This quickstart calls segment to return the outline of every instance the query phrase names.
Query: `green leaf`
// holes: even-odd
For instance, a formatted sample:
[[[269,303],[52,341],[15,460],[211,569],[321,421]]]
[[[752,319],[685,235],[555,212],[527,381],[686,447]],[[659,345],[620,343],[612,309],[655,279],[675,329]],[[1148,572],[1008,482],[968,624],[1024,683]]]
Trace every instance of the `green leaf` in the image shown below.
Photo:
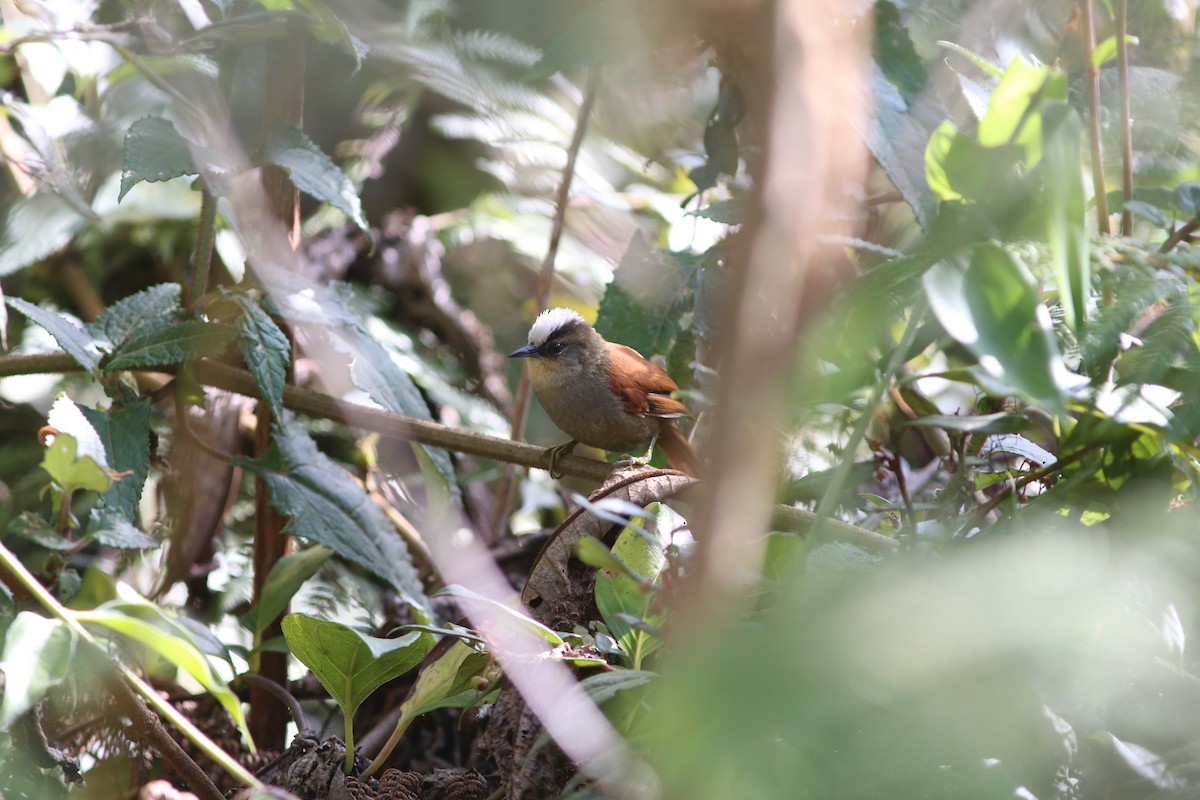
[[[406,673],[421,663],[432,647],[432,636],[423,632],[412,632],[396,639],[388,639],[366,636],[342,624],[295,613],[283,618],[282,629],[292,653],[313,672],[349,720],[359,706],[381,685]]]
[[[150,400],[146,399],[109,412],[82,407],[80,411],[95,430],[104,447],[108,466],[119,473],[124,473],[101,498],[101,502],[114,513],[128,522],[134,520],[137,516],[142,493],[149,472],[150,462]],[[158,547],[157,542],[151,539],[152,544],[139,546]]]
[[[669,313],[686,288],[686,275],[679,263],[655,248],[638,232],[633,237],[602,298],[595,327],[606,338],[626,344],[644,355],[667,352],[680,331],[679,313]]]
[[[126,134],[124,146],[124,158],[118,202],[136,185],[142,181],[155,182],[168,180],[178,177],[197,174],[198,170],[193,160],[191,143],[180,134],[171,122],[160,117],[145,117],[134,122]]]
[[[1047,103],[1043,112],[1044,152],[1046,174],[1047,216],[1047,233],[1055,280],[1062,302],[1066,323],[1078,336],[1085,324],[1087,303],[1091,290],[1091,268],[1088,231],[1085,224],[1086,202],[1081,145],[1083,127],[1077,113],[1064,102],[1055,101]]]
[[[265,311],[251,298],[243,294],[234,294],[235,299],[244,311],[238,322],[239,332],[238,345],[247,366],[261,390],[273,413],[277,416],[283,412],[283,394],[288,366],[291,359],[291,345],[284,333]]]
[[[1118,40],[1116,36],[1108,36],[1096,45],[1092,53],[1092,62],[1097,68],[1102,67],[1105,63],[1114,58],[1118,55]],[[1125,40],[1127,44],[1135,46],[1139,44],[1139,38],[1132,35],[1126,34]]]
[[[112,601],[92,610],[75,612],[76,619],[81,622],[99,625],[141,643],[151,651],[191,676],[227,710],[247,743],[251,740],[240,701],[213,669],[208,659],[201,651],[188,631],[180,625],[167,617],[156,607],[148,603],[136,603],[125,601]]]
[[[281,122],[270,134],[264,156],[265,160],[286,170],[295,186],[302,191],[341,210],[364,231],[370,230],[361,208],[359,197],[348,177],[330,158],[299,129],[287,122]]]
[[[119,348],[103,370],[107,373],[118,371],[179,364],[187,360],[220,354],[238,335],[238,329],[231,325],[194,320],[188,320],[132,337],[123,346]]]
[[[243,618],[258,641],[266,627],[282,614],[295,594],[306,581],[318,572],[333,554],[332,550],[318,545],[284,556],[272,568],[263,585],[258,603]]]
[[[1009,252],[995,244],[983,244],[972,249],[969,262],[960,259],[940,261],[925,273],[923,283],[932,310],[947,333],[975,355],[983,374],[1005,385],[1014,392],[1055,411],[1063,410],[1065,405],[1057,380],[1065,372],[1051,328],[1049,314],[1039,301],[1035,282],[1024,266]]]
[[[161,546],[161,542],[136,528],[129,519],[109,508],[103,507],[93,512],[86,534],[103,545],[124,550],[141,550],[156,549]]]
[[[58,620],[54,620],[29,612],[20,612],[9,627],[5,637],[3,654],[0,658],[0,669],[6,674],[3,699],[0,703],[0,731],[6,731],[14,720],[38,703],[51,688],[59,684],[69,675],[76,642],[75,632]]]
[[[1014,144],[1021,146],[1025,152],[1025,162],[1030,168],[1041,160],[1043,135],[1041,116],[1038,112],[1042,104],[1050,100],[1067,101],[1067,77],[1062,71],[1040,64],[1032,64],[1018,55],[1009,65],[990,99],[987,110],[979,124],[977,140],[983,147],[996,147]]]
[[[1165,216],[1159,208],[1147,202],[1135,200],[1131,200],[1124,203],[1121,210],[1127,210],[1133,215],[1143,218],[1156,226],[1165,228],[1167,225],[1167,220]]]
[[[389,583],[414,608],[429,616],[421,582],[403,542],[397,535],[381,509],[374,504],[361,486],[352,480],[342,467],[320,452],[314,442],[296,423],[290,413],[284,413],[273,428],[273,446],[261,460],[242,460],[241,465],[266,481],[272,506],[289,518],[285,531],[330,548],[341,557],[366,569]]]
[[[978,55],[972,51],[962,46],[952,42],[942,40],[935,43],[938,45],[952,51],[965,58],[993,78],[999,79],[1003,77],[1004,71],[996,64]]]
[[[931,184],[925,177],[925,155],[927,148],[927,128],[918,122],[918,118],[901,92],[889,79],[880,64],[875,63],[872,70],[872,86],[875,97],[874,115],[862,137],[876,160],[909,204],[922,228],[927,228],[935,210]],[[936,98],[927,94],[922,96],[922,107],[934,106],[929,113],[940,119],[947,115]]]
[[[109,473],[89,456],[77,457],[78,444],[75,438],[65,433],[59,433],[46,449],[41,465],[51,477],[54,482],[67,494],[80,490],[102,492],[107,492],[112,482]]]
[[[662,645],[662,641],[630,623],[629,619],[640,620],[655,628],[660,627],[666,617],[662,612],[653,610],[654,594],[646,584],[656,582],[667,562],[663,546],[663,525],[673,525],[674,517],[666,513],[664,507],[658,503],[652,503],[645,508],[651,514],[656,540],[652,541],[636,530],[628,527],[619,535],[612,549],[612,555],[624,567],[618,571],[604,570],[597,574],[595,585],[595,596],[598,609],[610,631],[629,660],[629,665],[634,669],[640,669],[645,658]]]
[[[12,535],[31,541],[46,549],[63,551],[73,549],[76,543],[65,538],[53,529],[48,520],[35,512],[25,511],[8,523],[7,532]]]
[[[874,5],[875,17],[874,23],[877,49],[875,60],[887,79],[900,93],[907,105],[912,105],[928,82],[928,76],[922,60],[916,50],[907,27],[902,22],[896,5],[890,0],[879,0]]]
[[[39,192],[31,197],[19,199],[10,206],[0,242],[0,276],[8,275],[32,264],[40,262],[67,246],[77,233],[83,230],[90,223],[54,192]],[[30,231],[36,231],[38,235],[30,235]]]
[[[511,627],[514,631],[530,633],[553,646],[563,645],[564,641],[560,635],[546,626],[510,606],[479,594],[461,585],[451,584],[437,592],[437,596],[453,596],[465,610],[472,607],[489,616],[489,621],[501,628]]]
[[[5,297],[5,303],[48,331],[58,344],[86,370],[91,371],[97,367],[101,359],[101,354],[91,336],[73,320],[62,315],[42,308],[19,298]]]
[[[410,694],[401,707],[402,717],[414,718],[439,708],[463,708],[472,706],[481,701],[489,691],[481,688],[476,680],[491,663],[490,657],[460,640],[454,642],[442,656],[422,670]]]
[[[1200,214],[1200,182],[1185,182],[1178,185],[1173,194],[1173,200],[1176,206],[1186,215],[1190,217]]]
[[[174,283],[163,283],[130,295],[107,307],[95,321],[87,326],[88,332],[97,340],[107,342],[110,350],[119,347],[132,337],[165,328],[173,322],[182,311],[180,300],[181,291],[179,285]]]

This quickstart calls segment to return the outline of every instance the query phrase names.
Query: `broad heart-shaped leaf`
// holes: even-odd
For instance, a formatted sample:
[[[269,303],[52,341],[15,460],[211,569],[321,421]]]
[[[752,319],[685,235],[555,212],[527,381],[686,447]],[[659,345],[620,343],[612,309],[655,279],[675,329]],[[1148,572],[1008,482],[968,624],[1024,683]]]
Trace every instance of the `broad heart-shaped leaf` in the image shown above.
[[[236,326],[195,320],[188,320],[135,336],[118,349],[103,370],[107,373],[118,371],[178,364],[190,359],[219,354],[239,334]]]
[[[136,185],[143,181],[155,182],[168,180],[178,177],[197,174],[198,170],[193,160],[191,143],[180,134],[171,122],[160,117],[146,117],[135,121],[130,127],[125,138],[123,167],[118,202]]]
[[[125,601],[112,601],[92,610],[74,612],[78,621],[102,626],[138,642],[160,657],[186,672],[219,701],[236,723],[246,742],[251,742],[240,700],[213,669],[207,657],[203,654],[186,628],[168,618],[156,607],[149,603],[136,603]]]
[[[109,343],[110,350],[119,347],[132,337],[166,327],[177,318],[182,311],[180,303],[181,292],[179,284],[165,283],[156,285],[126,297],[106,308],[96,320],[87,326],[88,331],[96,340]]]
[[[68,434],[63,433],[55,436],[53,441],[47,446],[41,465],[51,477],[54,482],[67,493],[80,490],[102,492],[108,491],[112,482],[109,473],[89,456],[77,457],[77,440]]]
[[[371,500],[362,487],[351,479],[344,469],[322,453],[289,413],[285,413],[273,427],[273,447],[259,460],[240,460],[243,467],[263,479],[269,489],[271,505],[290,519],[284,531],[328,547],[343,558],[364,568],[391,584],[412,607],[430,618],[421,583],[405,546],[384,514]]]
[[[127,522],[135,519],[150,465],[150,401],[147,399],[113,411],[106,412],[83,407],[79,409],[95,430],[103,444],[108,466],[123,475],[100,500],[105,506]],[[140,546],[157,547],[157,542],[152,544]]]
[[[285,169],[298,189],[341,210],[365,232],[368,228],[357,192],[347,176],[331,159],[298,128],[283,120],[271,131],[264,155],[265,161]]]
[[[291,599],[303,584],[319,570],[333,554],[332,550],[322,546],[314,546],[285,556],[275,563],[263,585],[259,601],[242,619],[254,634],[256,643],[262,632],[286,609]]]
[[[101,354],[93,338],[73,320],[52,311],[47,310],[19,298],[6,297],[5,302],[12,308],[47,330],[60,346],[86,370],[91,371],[97,367],[101,358]]]
[[[1058,381],[1065,373],[1051,328],[1049,313],[1039,301],[1033,278],[1012,254],[997,245],[987,243],[972,248],[969,261],[958,259],[939,262],[923,275],[923,284],[932,310],[947,333],[975,355],[983,373],[1017,393],[1056,412],[1066,408]]]
[[[3,655],[0,659],[0,668],[5,676],[3,699],[0,703],[0,730],[6,730],[16,718],[38,703],[49,689],[63,681],[69,674],[76,641],[75,633],[60,621],[46,618],[30,612],[20,612],[9,627],[5,636]]]
[[[242,309],[242,315],[238,321],[239,334],[238,345],[249,370],[260,388],[273,413],[277,416],[283,412],[283,394],[288,364],[291,359],[291,346],[286,336],[266,312],[251,298],[243,294],[235,294],[235,298]]]
[[[1055,278],[1068,326],[1079,335],[1086,320],[1086,304],[1091,290],[1091,266],[1089,252],[1089,235],[1085,225],[1086,197],[1083,174],[1081,145],[1083,130],[1078,114],[1065,102],[1053,101],[1046,104],[1043,113],[1045,183],[1048,209],[1047,231]]]
[[[661,611],[653,610],[654,592],[645,585],[657,580],[666,562],[664,547],[663,520],[668,519],[667,525],[673,525],[673,517],[665,512],[662,504],[652,503],[645,509],[653,515],[653,528],[657,541],[650,541],[642,533],[627,527],[618,537],[612,549],[612,556],[625,567],[617,572],[603,570],[596,575],[595,596],[598,609],[610,631],[628,658],[631,668],[640,669],[645,657],[662,645],[662,641],[630,623],[630,619],[640,620],[652,627],[658,628],[665,618]],[[642,579],[638,581],[628,573],[638,576]]]
[[[414,631],[394,640],[367,636],[339,623],[317,619],[303,614],[294,613],[286,616],[282,623],[284,636],[293,654],[313,672],[348,718],[352,717],[357,709],[375,690],[388,681],[404,674],[421,663],[432,647],[432,635],[422,631]]]

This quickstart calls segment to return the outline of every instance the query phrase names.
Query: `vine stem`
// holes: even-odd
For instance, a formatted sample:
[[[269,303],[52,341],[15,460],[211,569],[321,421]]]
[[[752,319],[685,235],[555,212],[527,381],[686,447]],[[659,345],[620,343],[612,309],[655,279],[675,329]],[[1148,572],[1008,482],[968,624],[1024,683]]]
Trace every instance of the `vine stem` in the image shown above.
[[[1099,74],[1093,59],[1095,44],[1095,35],[1092,0],[1080,0],[1084,19],[1083,45],[1087,79],[1090,120],[1090,133],[1091,155],[1098,230],[1102,235],[1110,233],[1101,141]]]
[[[1121,232],[1122,236],[1132,236],[1132,215],[1126,206],[1133,198],[1133,172],[1132,121],[1129,88],[1129,76],[1127,30],[1128,25],[1127,0],[1117,0],[1116,11],[1119,86],[1120,90],[1122,133],[1122,184],[1124,205],[1122,211]]]
[[[177,728],[204,754],[236,780],[245,785],[263,789],[263,783],[213,742],[188,719],[159,695],[156,691],[131,669],[120,662],[109,659],[130,688],[144,699],[151,708]],[[101,652],[105,652],[93,635],[30,573],[16,556],[0,541],[0,564],[13,575],[44,609],[63,622],[81,640],[91,645]]]
[[[592,66],[589,71],[584,95],[576,117],[575,129],[567,151],[567,158],[562,177],[555,196],[555,214],[547,251],[539,277],[537,298],[539,314],[547,309],[554,280],[556,257],[565,227],[565,220],[570,190],[575,174],[577,160],[599,89],[600,66]],[[502,472],[489,538],[494,541],[498,538],[510,511],[515,487],[512,467],[506,466]],[[522,369],[511,422],[512,440],[520,440],[524,436],[532,390],[528,371]]]

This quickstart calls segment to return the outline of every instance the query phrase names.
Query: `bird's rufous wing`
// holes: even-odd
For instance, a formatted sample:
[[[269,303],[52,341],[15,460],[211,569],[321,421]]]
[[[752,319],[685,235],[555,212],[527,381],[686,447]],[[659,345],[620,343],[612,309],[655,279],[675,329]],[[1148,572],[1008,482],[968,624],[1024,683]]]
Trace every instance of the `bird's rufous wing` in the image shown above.
[[[688,408],[681,402],[671,397],[671,393],[678,391],[678,386],[662,368],[649,361],[627,346],[608,343],[611,366],[609,378],[612,390],[621,400],[625,411],[633,414],[666,418],[689,416]]]

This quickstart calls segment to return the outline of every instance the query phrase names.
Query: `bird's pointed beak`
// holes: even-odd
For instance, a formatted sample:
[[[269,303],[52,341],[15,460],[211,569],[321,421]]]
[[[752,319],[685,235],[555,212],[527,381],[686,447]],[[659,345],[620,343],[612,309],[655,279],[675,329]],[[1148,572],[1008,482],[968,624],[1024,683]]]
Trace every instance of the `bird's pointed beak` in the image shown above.
[[[538,355],[537,350],[533,345],[528,345],[518,349],[509,354],[508,358],[534,357]]]

